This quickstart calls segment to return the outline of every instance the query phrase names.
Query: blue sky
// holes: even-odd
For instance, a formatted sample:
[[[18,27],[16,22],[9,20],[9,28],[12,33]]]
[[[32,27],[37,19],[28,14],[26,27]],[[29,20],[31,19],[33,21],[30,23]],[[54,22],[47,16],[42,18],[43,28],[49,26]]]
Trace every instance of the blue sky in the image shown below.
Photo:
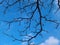
[[[16,9],[18,7],[18,4],[14,5],[14,7],[11,7],[11,9],[7,10],[7,13],[6,14],[3,14],[4,7],[1,6],[0,4],[0,45],[27,45],[27,43],[26,42],[22,43],[20,41],[13,41],[13,39],[3,34],[3,32],[6,32],[7,34],[9,34],[9,35],[14,35],[15,37],[19,39],[21,38],[27,38],[27,37],[21,37],[19,36],[20,34],[17,30],[22,30],[26,28],[24,26],[26,26],[26,24],[23,24],[27,22],[23,22],[27,20],[22,21],[21,25],[19,25],[19,22],[13,22],[13,23],[11,23],[10,28],[9,28],[8,24],[9,25],[8,23],[4,22],[2,20],[5,20],[5,21],[12,21],[14,18],[18,18],[18,17],[28,17],[26,16],[26,13],[22,13],[20,14],[20,12]],[[45,32],[42,32],[43,37],[39,36],[32,40],[31,44],[34,44],[35,42],[38,43],[39,45],[60,45],[60,35],[59,35],[60,34],[60,26],[57,29],[55,28],[56,27],[56,24],[51,22],[48,22],[43,20],[43,22],[45,22],[45,25],[44,28],[46,30],[48,31],[48,33]],[[55,15],[54,12],[57,10],[58,7],[57,5],[57,1],[55,1],[54,5],[55,7],[52,9],[52,11],[49,13],[48,19],[55,19],[58,20],[58,22],[60,22],[60,11],[57,12]],[[42,14],[45,16],[46,14],[48,14],[48,10],[49,8],[46,9],[45,11],[44,8],[41,7]],[[34,17],[35,19],[39,21],[38,19],[39,16],[38,16],[38,12],[36,11],[35,14],[34,14],[35,16]],[[32,24],[30,28],[30,30],[35,29],[33,27],[35,25],[35,22],[34,21],[32,21]],[[32,35],[33,36],[34,34],[31,33],[28,31],[28,35]],[[45,6],[47,6],[48,3],[50,0],[47,3],[45,3]],[[28,8],[27,10],[31,10]],[[43,3],[45,0],[43,0]],[[49,18],[49,17],[52,17],[52,18]],[[37,40],[39,40],[37,41]],[[32,1],[33,2],[33,1]],[[35,6],[34,6],[35,7]],[[33,26],[32,26],[33,25]],[[39,27],[38,28],[39,28]],[[9,28],[9,29],[8,28]],[[8,31],[7,31],[8,30]],[[39,43],[38,43],[39,42]]]

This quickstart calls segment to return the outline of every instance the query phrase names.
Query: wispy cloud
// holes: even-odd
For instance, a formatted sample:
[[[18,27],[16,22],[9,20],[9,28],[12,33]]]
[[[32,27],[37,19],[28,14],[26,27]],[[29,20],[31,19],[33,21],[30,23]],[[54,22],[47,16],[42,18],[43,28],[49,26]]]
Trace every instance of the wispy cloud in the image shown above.
[[[52,36],[50,37],[44,42],[38,45],[59,45],[60,41],[60,40],[59,40],[56,38]]]
[[[27,45],[27,42],[23,42],[22,45]]]

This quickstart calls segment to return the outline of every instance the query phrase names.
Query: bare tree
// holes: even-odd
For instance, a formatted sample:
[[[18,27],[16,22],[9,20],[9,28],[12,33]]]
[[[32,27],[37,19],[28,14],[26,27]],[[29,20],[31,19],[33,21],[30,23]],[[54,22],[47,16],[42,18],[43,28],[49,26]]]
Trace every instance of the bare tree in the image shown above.
[[[54,2],[55,0],[2,0],[2,1],[0,1],[0,5],[2,5],[2,7],[4,7],[4,9],[3,12],[6,17],[7,12],[9,12],[9,9],[11,9],[13,7],[14,8],[15,5],[17,10],[20,14],[19,16],[11,20],[11,21],[1,20],[2,22],[6,22],[8,24],[9,27],[8,27],[8,30],[7,31],[9,31],[9,30],[11,26],[13,23],[17,23],[18,22],[19,23],[19,27],[21,27],[21,25],[24,25],[24,28],[23,29],[17,29],[18,32],[21,33],[19,34],[20,39],[19,38],[15,38],[13,34],[11,35],[8,34],[8,33],[4,32],[4,34],[14,39],[13,41],[21,41],[21,42],[27,42],[28,43],[28,45],[36,45],[31,43],[32,40],[35,39],[36,37],[42,36],[42,32],[47,32],[48,33],[48,31],[44,29],[44,27],[46,22],[51,22],[56,25],[56,28],[58,28],[59,25],[60,23],[60,22],[58,22],[57,20],[54,19],[50,19],[54,17],[49,18],[50,15],[49,15],[52,12],[52,9],[54,9]],[[59,6],[59,9],[60,9],[60,3],[59,0],[58,0],[58,4],[57,4]],[[24,38],[21,38],[21,37],[24,37]],[[15,12],[15,9],[14,9]],[[12,1],[10,2],[10,1]],[[44,13],[46,13],[44,14]],[[22,16],[22,15],[24,15]],[[17,6],[16,5],[17,5]],[[24,22],[24,23],[23,22]],[[22,24],[23,23],[23,24]],[[17,35],[18,35],[18,34]]]

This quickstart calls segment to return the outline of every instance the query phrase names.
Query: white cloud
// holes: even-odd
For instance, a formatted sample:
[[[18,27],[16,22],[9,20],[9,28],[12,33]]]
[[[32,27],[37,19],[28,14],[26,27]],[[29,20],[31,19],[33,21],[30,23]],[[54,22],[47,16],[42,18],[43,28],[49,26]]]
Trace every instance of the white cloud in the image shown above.
[[[48,38],[44,43],[38,44],[41,45],[59,45],[60,41],[60,40],[56,39],[55,37],[51,36],[50,38],[49,36],[49,40]]]
[[[55,0],[55,4],[58,4],[58,0]]]
[[[33,42],[29,45],[35,45],[35,43]]]
[[[22,45],[27,45],[27,42],[23,42]]]
[[[25,36],[24,35],[24,39],[28,39],[32,37],[34,36],[31,32],[30,34],[29,34]],[[31,37],[30,37],[30,36],[31,36]]]
[[[27,45],[28,43],[27,42],[23,42],[22,45]],[[36,43],[32,42],[31,41],[30,45],[34,45]]]
[[[54,0],[54,6],[53,13],[56,13],[58,9],[59,5],[58,7],[58,0]]]

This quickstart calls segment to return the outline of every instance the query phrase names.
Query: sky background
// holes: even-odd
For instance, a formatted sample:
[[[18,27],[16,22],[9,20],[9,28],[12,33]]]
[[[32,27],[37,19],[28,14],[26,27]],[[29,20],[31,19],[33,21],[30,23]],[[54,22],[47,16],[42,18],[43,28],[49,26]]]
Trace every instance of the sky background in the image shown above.
[[[8,29],[9,27],[7,23],[2,21],[1,20],[11,21],[12,20],[15,18],[20,17],[18,16],[25,17],[26,17],[26,14],[24,13],[23,12],[21,16],[20,12],[18,12],[16,8],[18,7],[18,5],[17,3],[14,7],[10,7],[12,8],[6,11],[8,12],[5,14],[3,14],[4,6],[3,8],[1,4],[0,6],[0,45],[28,45],[26,43],[22,43],[19,41],[13,41],[13,39],[3,34],[3,32],[6,32],[8,34],[13,35],[17,38],[22,38],[20,37],[19,36],[19,32],[17,30],[21,29],[20,30],[24,29],[24,21],[22,22],[22,26],[21,24],[20,27],[18,22],[15,23],[15,22],[11,24],[10,29]],[[38,45],[60,45],[60,34],[59,36],[60,32],[60,25],[56,30],[55,26],[56,28],[56,24],[49,22],[46,21],[46,25],[45,23],[44,29],[48,31],[48,33],[44,32],[42,32],[43,37],[39,36],[41,37],[37,37],[34,39],[33,40],[32,44],[36,42],[36,43],[40,44]],[[54,8],[51,12],[50,14],[49,12],[49,17],[47,18],[52,17],[51,19],[55,19],[59,21],[57,22],[60,22],[60,11],[59,9],[55,15],[54,13],[57,9],[58,8],[57,4],[57,0],[55,0],[54,4]],[[42,9],[43,16],[44,15],[48,13],[48,9],[49,9],[48,7],[46,11],[43,10],[45,9]],[[37,19],[38,18],[37,13],[36,11],[35,15],[35,19]],[[44,3],[47,5],[49,3]],[[30,33],[29,35],[34,35]],[[46,0],[42,1],[44,2]],[[28,10],[30,10],[29,7]],[[31,31],[33,29],[32,27]],[[33,22],[32,24],[34,25]],[[24,36],[23,38],[25,38]],[[1,1],[2,0],[0,0],[0,1]],[[49,1],[48,0],[48,2],[49,2]],[[15,10],[16,10],[16,11],[15,12]],[[8,30],[8,31],[7,32],[7,30]],[[37,40],[38,40],[38,41],[37,42]],[[40,43],[38,43],[38,42],[39,42]]]

